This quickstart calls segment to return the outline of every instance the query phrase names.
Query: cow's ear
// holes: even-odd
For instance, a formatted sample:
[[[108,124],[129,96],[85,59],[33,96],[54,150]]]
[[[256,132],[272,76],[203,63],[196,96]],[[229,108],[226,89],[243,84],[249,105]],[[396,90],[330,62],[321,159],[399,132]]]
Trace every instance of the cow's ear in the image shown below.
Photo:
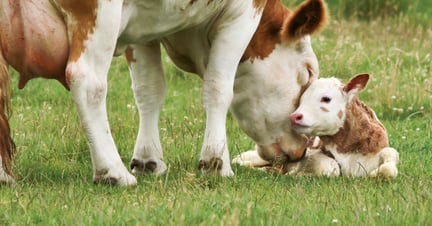
[[[352,96],[356,94],[365,88],[365,86],[366,86],[370,76],[369,74],[359,74],[350,79],[350,81],[344,86],[343,91],[347,93],[349,95],[347,96]]]
[[[308,0],[300,5],[298,8],[291,12],[284,22],[281,35],[283,42],[294,42],[298,40],[306,35],[312,34],[318,31],[325,26],[327,19],[327,10],[326,5],[323,0]]]

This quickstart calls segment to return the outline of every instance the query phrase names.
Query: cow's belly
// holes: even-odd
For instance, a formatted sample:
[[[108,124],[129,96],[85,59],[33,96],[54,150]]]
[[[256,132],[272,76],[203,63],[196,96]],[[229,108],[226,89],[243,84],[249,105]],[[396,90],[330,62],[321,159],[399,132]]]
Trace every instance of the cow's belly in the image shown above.
[[[130,0],[124,2],[122,16],[122,22],[118,44],[120,47],[128,44],[141,43],[163,38],[181,31],[210,22],[212,18],[216,17],[224,8],[229,0],[216,1],[212,0],[161,0],[157,1],[153,0]]]

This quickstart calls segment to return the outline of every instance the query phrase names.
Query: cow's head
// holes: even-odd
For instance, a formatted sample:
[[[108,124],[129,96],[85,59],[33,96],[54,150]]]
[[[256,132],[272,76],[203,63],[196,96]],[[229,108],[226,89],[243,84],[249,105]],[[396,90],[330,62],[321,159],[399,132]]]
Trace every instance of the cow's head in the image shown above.
[[[347,104],[351,101],[353,96],[365,87],[369,78],[369,74],[359,74],[351,79],[344,87],[337,78],[321,78],[313,82],[304,93],[301,98],[299,107],[296,110],[290,117],[291,122],[294,129],[297,133],[302,134],[315,136],[330,135],[336,134],[340,128],[344,126]]]
[[[237,72],[234,89],[234,96],[231,108],[232,113],[238,121],[240,126],[256,143],[261,157],[268,160],[287,157],[292,160],[301,158],[308,139],[293,132],[289,118],[290,114],[294,111],[296,104],[301,93],[312,81],[318,77],[319,72],[317,59],[312,49],[311,42],[309,35],[317,31],[325,25],[327,12],[323,0],[311,0],[307,1],[293,11],[287,9],[277,0],[268,0],[258,28],[245,52]]]

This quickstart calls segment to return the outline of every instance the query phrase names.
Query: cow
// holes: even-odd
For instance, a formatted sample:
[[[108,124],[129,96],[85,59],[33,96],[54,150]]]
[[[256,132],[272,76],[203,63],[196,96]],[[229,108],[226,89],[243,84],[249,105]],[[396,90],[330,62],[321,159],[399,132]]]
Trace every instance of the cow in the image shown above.
[[[305,150],[306,139],[292,132],[289,118],[300,93],[319,73],[318,62],[311,45],[310,35],[320,30],[326,24],[327,10],[323,0],[308,0],[293,10],[289,10],[278,0],[73,0],[34,1],[30,0],[0,0],[0,82],[1,86],[0,149],[2,164],[2,181],[10,180],[10,163],[15,146],[10,134],[9,120],[9,64],[20,73],[18,87],[23,88],[30,79],[37,77],[56,79],[71,92],[84,131],[88,140],[93,168],[93,179],[95,183],[106,183],[123,186],[137,185],[135,175],[149,172],[159,175],[166,171],[158,129],[159,112],[165,98],[165,83],[161,57],[161,45],[175,65],[184,71],[196,74],[203,79],[203,100],[206,112],[206,124],[200,158],[198,166],[204,172],[215,172],[224,177],[232,176],[226,133],[226,116],[230,109],[244,132],[254,140],[267,158],[283,157],[289,160],[300,158]],[[113,56],[126,55],[130,72],[133,92],[139,114],[139,128],[131,162],[132,172],[129,172],[121,160],[110,131],[106,108],[107,75]]]
[[[369,79],[369,74],[359,74],[351,78],[345,86],[338,78],[321,78],[313,81],[301,97],[298,108],[290,115],[293,130],[300,134],[305,135],[311,138],[311,142],[304,159],[296,163],[278,164],[271,166],[263,160],[259,158],[254,151],[245,152],[235,158],[234,162],[249,166],[265,166],[261,169],[292,175],[305,175],[333,176],[362,177],[367,176],[375,178],[392,179],[396,178],[398,174],[397,165],[399,161],[399,155],[396,149],[389,147],[388,135],[385,128],[372,109],[365,105],[356,95],[359,91],[363,90]]]

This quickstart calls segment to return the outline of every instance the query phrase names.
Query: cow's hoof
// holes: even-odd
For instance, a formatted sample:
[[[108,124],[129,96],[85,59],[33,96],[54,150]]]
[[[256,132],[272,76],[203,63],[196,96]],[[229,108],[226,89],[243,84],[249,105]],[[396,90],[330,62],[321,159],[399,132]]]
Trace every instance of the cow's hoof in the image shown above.
[[[198,169],[203,171],[204,173],[217,172],[218,172],[220,176],[226,177],[233,176],[234,174],[229,165],[229,164],[224,165],[223,160],[219,158],[211,158],[211,159],[207,161],[203,160],[200,160],[198,165]]]
[[[167,168],[166,164],[161,160],[155,160],[153,159],[145,161],[134,158],[131,162],[130,166],[133,174],[139,174],[152,173],[156,175],[160,175],[166,172]]]
[[[15,183],[15,181],[12,176],[11,176],[7,174],[1,169],[0,168],[0,185],[14,185]],[[1,165],[0,167],[1,168]]]
[[[111,172],[108,170],[100,170],[95,173],[94,178],[94,183],[97,184],[104,184],[114,186],[133,186],[137,185],[137,181],[135,177],[127,171],[123,173],[117,173]]]

